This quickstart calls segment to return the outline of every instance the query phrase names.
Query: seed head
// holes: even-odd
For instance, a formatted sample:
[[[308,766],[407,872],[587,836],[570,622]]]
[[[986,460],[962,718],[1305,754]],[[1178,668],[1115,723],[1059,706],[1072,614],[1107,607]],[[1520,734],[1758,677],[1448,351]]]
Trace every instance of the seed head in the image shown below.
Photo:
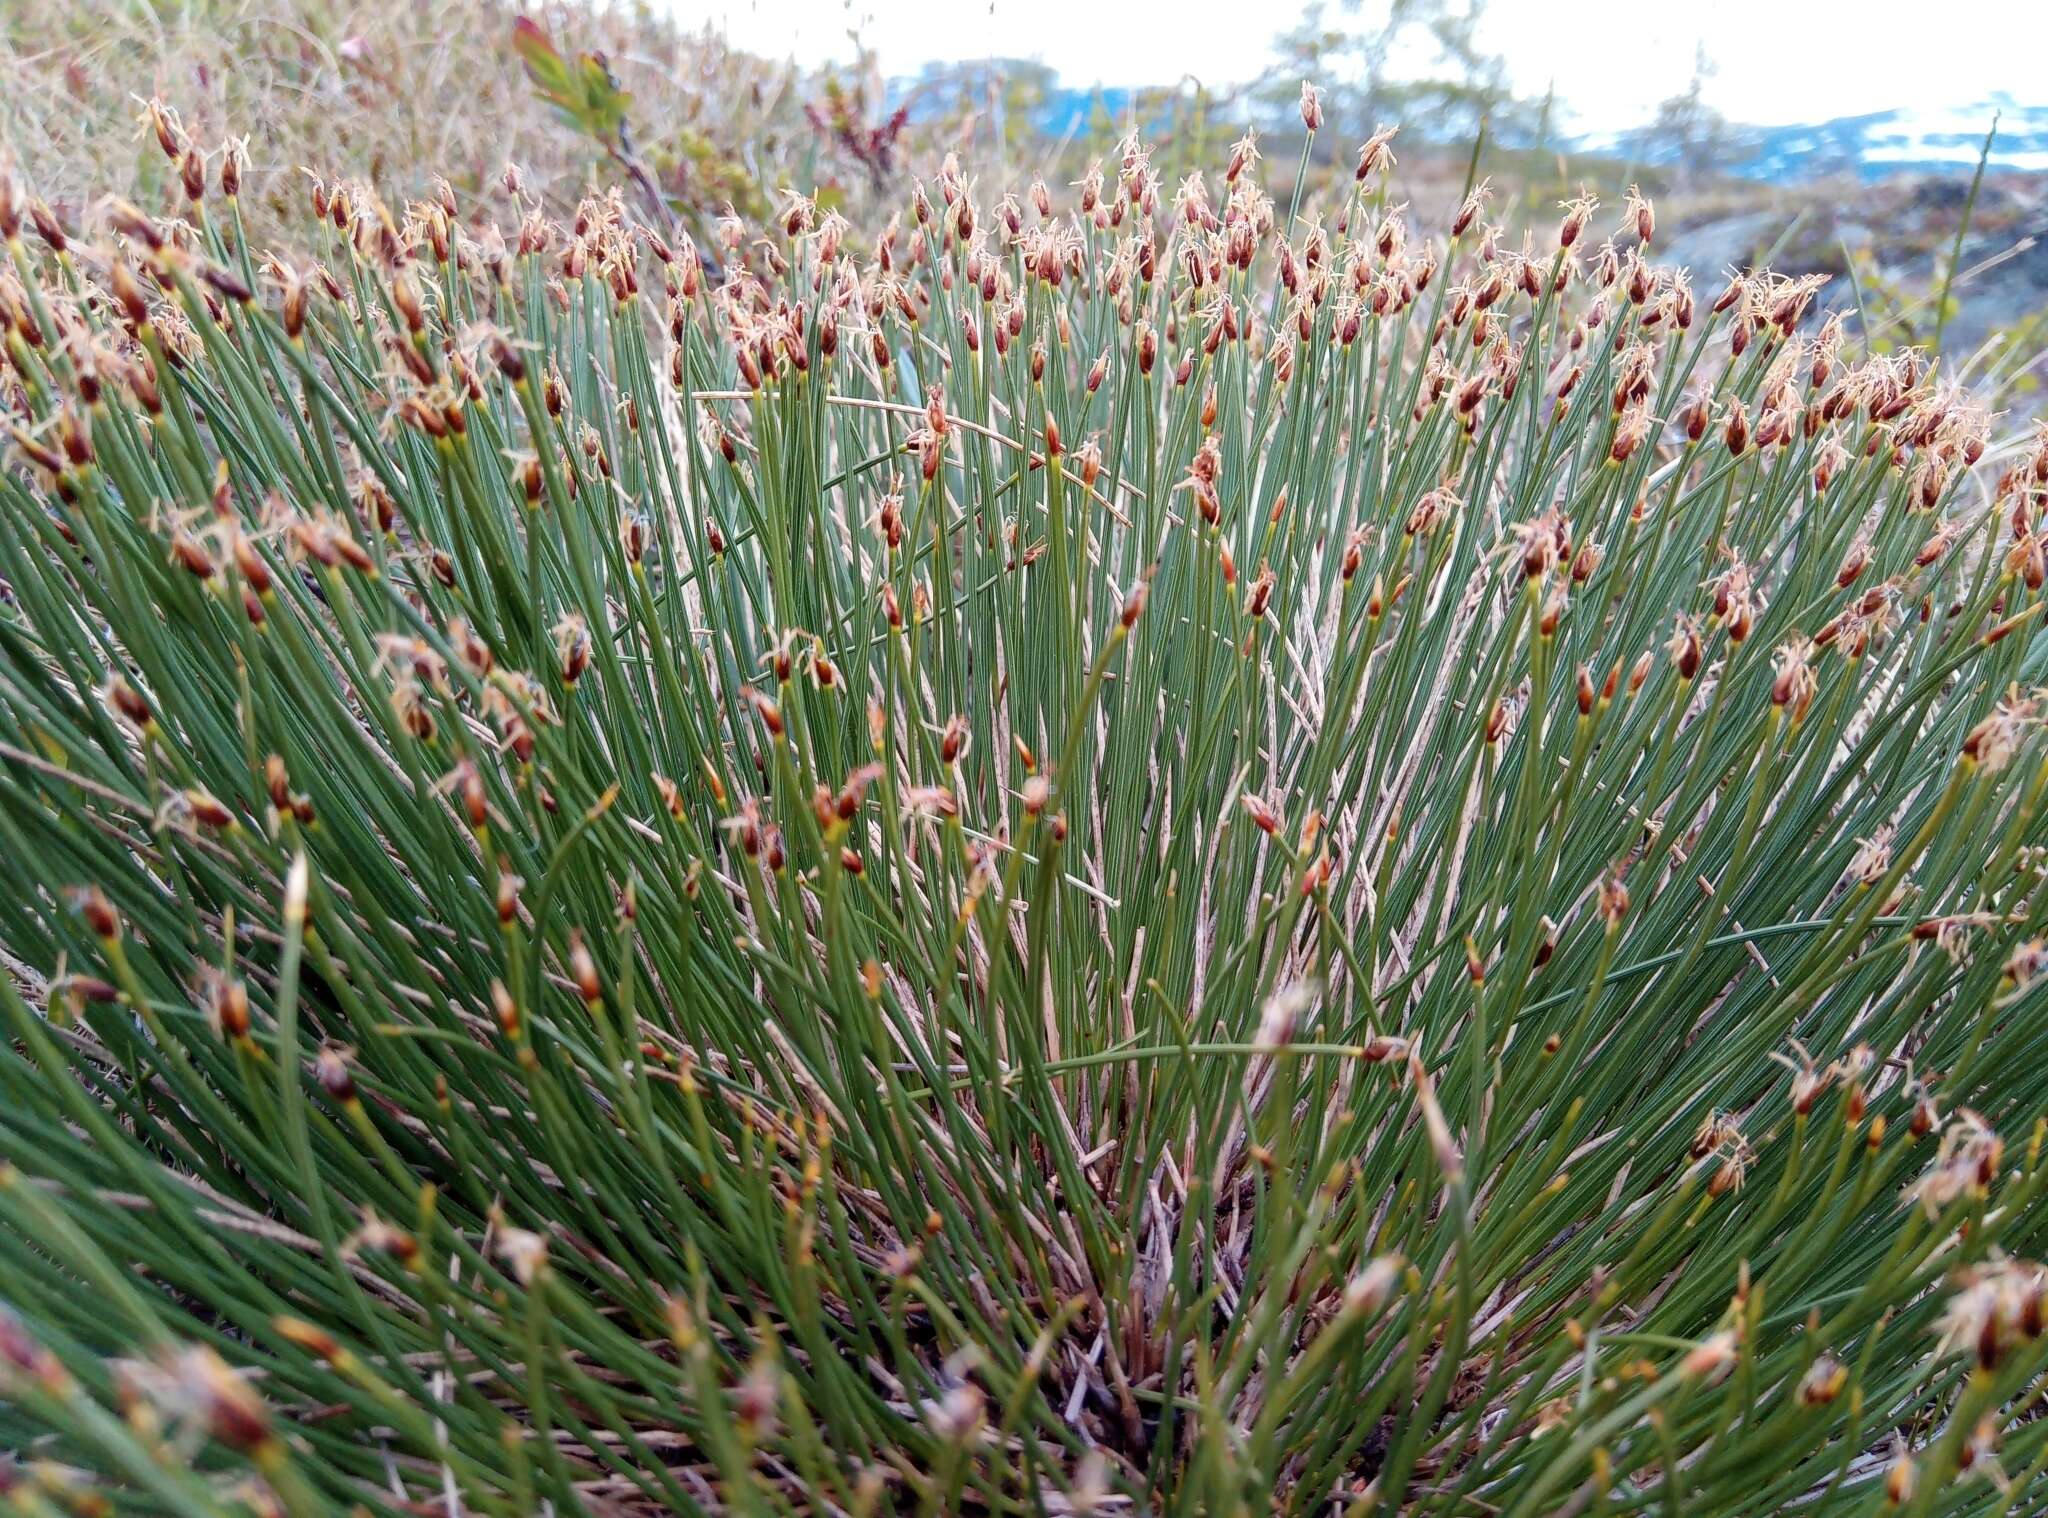
[[[1134,626],[1143,612],[1149,591],[1150,575],[1149,571],[1129,593],[1119,615],[1119,626],[1122,631],[1128,633]]]
[[[2042,1266],[1999,1256],[1984,1264],[1966,1269],[1957,1276],[1957,1291],[1950,1299],[1936,1328],[1940,1338],[1938,1354],[1972,1354],[1984,1369],[1995,1369],[2011,1349],[2037,1341],[2043,1333],[2044,1294],[2048,1294],[2048,1273]]]
[[[1688,1379],[1712,1384],[1725,1376],[1736,1361],[1738,1340],[1733,1332],[1724,1330],[1697,1344],[1681,1361],[1679,1373]]]
[[[1255,1047],[1269,1051],[1282,1049],[1292,1042],[1302,1015],[1314,1005],[1317,989],[1309,982],[1294,982],[1269,997],[1263,1006],[1255,1040]]]
[[[2015,696],[2000,701],[1989,716],[1980,721],[1963,740],[1962,751],[1964,758],[1986,773],[1994,773],[2004,768],[2017,752],[2035,718],[2034,701]]]
[[[1626,193],[1624,208],[1624,223],[1632,228],[1640,245],[1646,249],[1653,239],[1655,227],[1655,217],[1652,203],[1641,194],[1637,186],[1631,185]]]
[[[1301,118],[1306,129],[1311,133],[1319,130],[1323,122],[1322,92],[1305,80],[1301,83],[1299,104]]]
[[[1967,1109],[1960,1109],[1943,1134],[1934,1159],[1918,1180],[1908,1190],[1908,1195],[1919,1201],[1930,1219],[1938,1217],[1950,1204],[1966,1196],[1985,1196],[1999,1172],[2004,1156],[2003,1140],[1981,1117]]]
[[[602,984],[596,964],[578,931],[572,929],[569,947],[571,977],[586,1007],[595,1008],[603,999]]]
[[[1903,1507],[1912,1501],[1917,1488],[1917,1468],[1902,1438],[1895,1436],[1894,1453],[1886,1474],[1885,1485],[1886,1500],[1892,1507]]]
[[[1786,710],[1790,720],[1795,724],[1803,720],[1817,690],[1816,679],[1808,663],[1812,645],[1802,636],[1796,635],[1774,652],[1775,671],[1771,692],[1773,704]]]
[[[60,1396],[67,1394],[71,1386],[71,1379],[56,1355],[31,1334],[26,1324],[5,1306],[0,1306],[0,1388],[8,1388],[11,1383],[33,1383],[47,1395]],[[0,1164],[0,1180],[9,1185],[17,1183],[11,1165]]]
[[[538,1233],[496,1222],[493,1231],[494,1253],[509,1266],[515,1279],[523,1286],[530,1286],[546,1272],[548,1248],[545,1238]]]
[[[281,1315],[272,1319],[271,1328],[284,1340],[314,1358],[330,1362],[340,1360],[347,1353],[328,1331],[304,1319],[288,1315]]]
[[[1270,836],[1275,835],[1281,830],[1283,823],[1280,812],[1273,806],[1253,793],[1245,792],[1239,798],[1241,807],[1260,830]]]
[[[1837,1398],[1847,1382],[1849,1371],[1847,1366],[1832,1354],[1823,1353],[1810,1365],[1798,1384],[1796,1397],[1802,1406],[1811,1408],[1828,1405]]]
[[[1353,1319],[1374,1316],[1382,1309],[1405,1272],[1406,1260],[1397,1253],[1376,1257],[1345,1283],[1341,1309]]]
[[[1276,578],[1269,565],[1262,564],[1258,575],[1254,578],[1248,591],[1244,607],[1244,615],[1254,621],[1262,619],[1266,613]]]
[[[1615,930],[1626,916],[1630,905],[1630,896],[1621,872],[1617,870],[1601,880],[1598,905],[1600,915],[1610,931]]]
[[[1390,148],[1390,143],[1398,131],[1398,127],[1380,126],[1361,146],[1354,178],[1361,183],[1373,176],[1394,168],[1397,161]],[[1452,237],[1460,236],[1465,227],[1454,223]],[[1465,224],[1469,226],[1470,216],[1461,212]],[[1467,205],[1480,193],[1476,190],[1473,197],[1468,197]]]
[[[589,667],[592,655],[591,638],[587,624],[581,614],[569,611],[554,625],[551,634],[560,674],[564,684],[573,687]]]
[[[1598,207],[1598,201],[1592,197],[1583,195],[1561,203],[1562,216],[1559,228],[1558,243],[1561,250],[1569,250],[1580,240],[1592,211]]]
[[[315,1076],[321,1087],[332,1100],[344,1105],[358,1101],[356,1085],[346,1059],[341,1051],[333,1047],[325,1047],[320,1050],[315,1060]]]
[[[122,936],[121,918],[103,891],[96,885],[77,889],[72,894],[73,903],[90,931],[103,942],[111,943]]]
[[[198,1346],[178,1352],[167,1367],[171,1375],[170,1397],[173,1413],[203,1429],[211,1438],[235,1452],[248,1455],[266,1446],[273,1437],[269,1412],[244,1378],[232,1371],[216,1352],[207,1347]]]

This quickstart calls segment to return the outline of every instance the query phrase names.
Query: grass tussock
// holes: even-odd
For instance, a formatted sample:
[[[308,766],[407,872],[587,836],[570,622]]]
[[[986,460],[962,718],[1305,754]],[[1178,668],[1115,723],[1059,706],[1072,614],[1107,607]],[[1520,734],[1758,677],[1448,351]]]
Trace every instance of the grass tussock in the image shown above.
[[[521,164],[526,191],[563,215],[596,180],[622,180],[629,160],[651,185],[634,187],[713,218],[727,204],[764,212],[761,185],[845,178],[858,191],[865,179],[826,146],[802,109],[809,84],[793,69],[730,48],[714,30],[692,31],[646,6],[569,3],[524,7],[505,0],[354,0],[342,6],[310,6],[298,0],[184,0],[175,6],[127,0],[10,0],[0,11],[0,160],[76,223],[110,193],[155,210],[176,208],[180,173],[155,150],[143,103],[159,94],[177,101],[186,126],[214,152],[231,133],[247,143],[242,212],[258,241],[291,241],[306,187],[302,165],[351,164],[401,201],[448,182],[468,207],[490,196],[508,159]],[[603,59],[597,86],[624,116],[599,135],[543,95],[514,41],[526,10],[553,30],[552,47]]]
[[[11,192],[0,203],[8,466],[0,479],[0,832],[14,879],[0,899],[0,1440],[19,1451],[0,1483],[22,1513],[783,1513],[2026,1514],[2044,1501],[2043,1173],[2043,515],[2048,446],[2008,439],[1916,357],[1858,358],[1807,315],[1815,284],[1751,272],[1700,290],[1656,262],[1652,207],[1573,202],[1535,238],[1499,230],[1475,192],[1445,230],[1408,223],[1379,137],[1338,199],[1311,207],[1244,142],[1221,174],[1163,188],[1137,142],[1071,190],[985,204],[950,163],[872,240],[804,200],[701,246],[636,227],[620,197],[490,226],[431,198],[388,209],[365,184],[314,183],[292,241],[265,254],[245,237],[235,154],[205,159],[175,220],[119,208],[95,241]],[[164,161],[181,173],[191,144],[160,117]]]

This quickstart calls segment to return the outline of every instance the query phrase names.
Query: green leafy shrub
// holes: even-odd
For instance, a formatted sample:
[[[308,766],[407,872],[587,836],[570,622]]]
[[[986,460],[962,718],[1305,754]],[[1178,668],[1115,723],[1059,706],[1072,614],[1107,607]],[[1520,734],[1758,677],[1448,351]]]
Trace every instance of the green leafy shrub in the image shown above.
[[[0,482],[0,827],[14,879],[1,898],[0,1432],[18,1512],[623,1514],[649,1512],[2037,1513],[2043,1501],[2043,1038],[2042,446],[2006,439],[1910,355],[1854,361],[1805,320],[1814,284],[1752,273],[1709,295],[1647,261],[1652,211],[1631,195],[1616,247],[1574,202],[1540,248],[1487,226],[1476,194],[1443,239],[1407,227],[1377,138],[1341,205],[1269,201],[1250,144],[1166,201],[1136,143],[1074,203],[982,205],[950,166],[868,250],[801,199],[768,236],[729,226],[715,289],[695,248],[633,230],[618,199],[503,231],[321,185],[299,245],[260,258],[213,187],[174,225],[123,210],[91,246],[10,195],[0,202],[10,464]]]

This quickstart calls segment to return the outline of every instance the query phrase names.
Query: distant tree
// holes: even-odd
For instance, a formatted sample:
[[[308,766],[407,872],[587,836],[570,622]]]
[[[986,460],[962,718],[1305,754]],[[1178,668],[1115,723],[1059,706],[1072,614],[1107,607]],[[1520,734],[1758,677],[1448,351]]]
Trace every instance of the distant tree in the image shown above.
[[[881,93],[867,73],[856,72],[849,81],[827,72],[817,96],[804,104],[805,114],[822,141],[865,171],[872,187],[879,190],[886,186],[899,167],[899,156],[909,116],[908,106],[899,103],[893,110],[883,108],[874,99]]]
[[[1446,140],[1468,138],[1483,119],[1497,138],[1527,139],[1536,129],[1537,108],[1517,100],[1507,82],[1505,59],[1484,49],[1478,36],[1486,0],[1336,0],[1313,0],[1296,24],[1275,38],[1276,65],[1261,79],[1256,98],[1276,114],[1292,107],[1300,79],[1310,79],[1323,89],[1326,129],[1338,141],[1367,135],[1381,123],[1400,122],[1408,134]]]
[[[909,84],[905,102],[912,120],[933,123],[962,144],[972,141],[994,148],[1006,171],[1009,154],[1027,151],[1038,137],[1042,117],[1060,89],[1057,72],[1042,63],[1022,59],[992,58],[959,62],[927,62]]]
[[[1686,89],[1660,103],[1649,123],[1622,136],[1622,151],[1644,161],[1670,166],[1674,183],[1719,172],[1727,164],[1735,145],[1735,135],[1727,119],[1704,101],[1704,87],[1716,70],[1703,48],[1696,48],[1693,73]]]

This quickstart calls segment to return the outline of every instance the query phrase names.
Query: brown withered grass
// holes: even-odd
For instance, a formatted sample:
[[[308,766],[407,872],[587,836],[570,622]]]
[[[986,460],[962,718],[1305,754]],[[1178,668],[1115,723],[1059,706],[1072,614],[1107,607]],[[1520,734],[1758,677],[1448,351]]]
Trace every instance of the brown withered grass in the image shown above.
[[[196,140],[217,144],[230,133],[247,138],[250,162],[243,213],[260,234],[280,225],[304,187],[299,165],[346,166],[401,195],[425,194],[444,176],[467,201],[491,189],[508,159],[522,166],[529,191],[565,209],[605,171],[606,155],[538,99],[508,38],[516,15],[529,11],[549,26],[565,50],[601,52],[630,96],[633,138],[676,194],[709,193],[706,169],[727,166],[771,186],[814,145],[793,70],[728,47],[714,29],[689,30],[650,6],[576,3],[517,6],[494,0],[207,0],[164,6],[138,0],[9,0],[0,7],[0,158],[63,213],[74,217],[113,193],[155,210],[176,187],[138,117],[151,96],[174,100]]]

